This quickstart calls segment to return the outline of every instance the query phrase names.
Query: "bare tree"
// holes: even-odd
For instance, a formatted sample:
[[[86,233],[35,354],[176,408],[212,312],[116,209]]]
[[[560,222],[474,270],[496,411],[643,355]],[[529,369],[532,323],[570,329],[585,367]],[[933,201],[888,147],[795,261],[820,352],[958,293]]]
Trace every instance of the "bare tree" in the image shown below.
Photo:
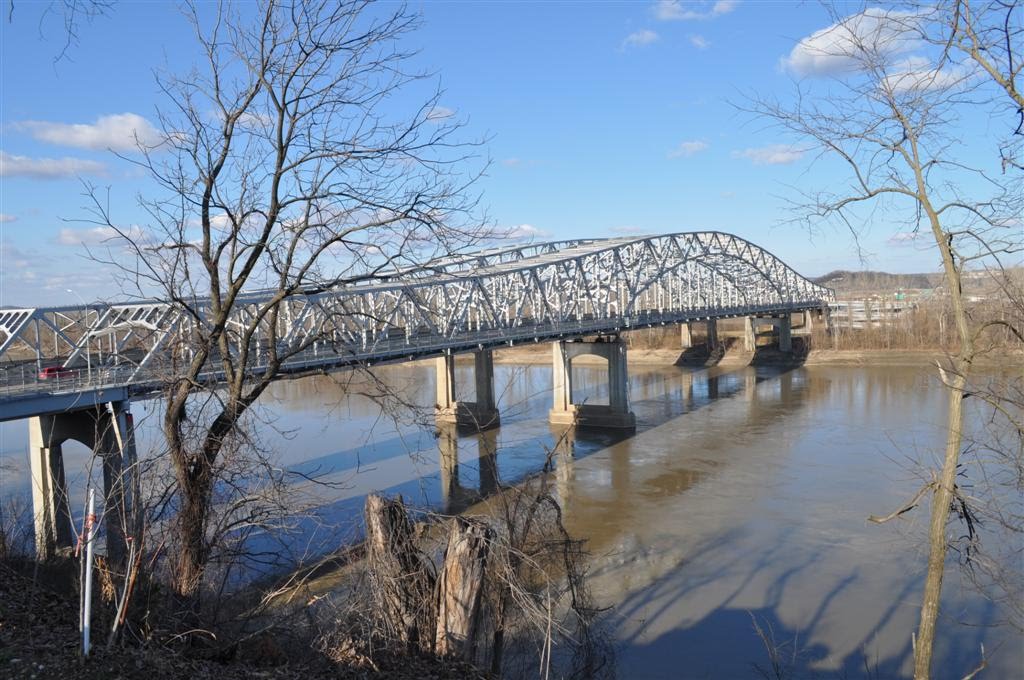
[[[978,318],[962,288],[966,273],[987,268],[999,275],[1020,251],[1021,176],[1003,174],[1003,163],[980,161],[962,151],[969,141],[964,122],[979,111],[1000,112],[1007,88],[997,80],[982,77],[969,61],[956,61],[950,44],[960,48],[965,25],[953,15],[968,4],[957,1],[935,11],[933,6],[894,10],[870,8],[846,17],[832,10],[833,25],[802,41],[794,52],[826,79],[798,82],[796,98],[785,102],[760,97],[748,108],[797,138],[802,148],[819,152],[819,161],[844,167],[849,181],[840,189],[806,193],[797,206],[810,224],[833,220],[858,238],[871,210],[884,209],[887,219],[901,219],[912,234],[932,244],[940,259],[957,339],[957,352],[938,368],[949,395],[945,450],[938,469],[911,503],[889,517],[897,516],[930,494],[929,555],[919,625],[915,640],[915,679],[928,679],[948,547],[947,527],[952,509],[970,521],[961,464],[965,440],[965,401],[971,394],[972,367],[987,346],[982,340],[995,327],[1010,324],[1006,319]],[[979,59],[1012,59],[1012,46],[1003,58],[987,50],[976,50]],[[970,25],[974,35],[993,35],[976,22]],[[993,12],[985,14],[987,21],[1000,15]]]
[[[51,0],[44,3],[28,3],[42,6],[43,10],[39,18],[40,32],[43,33],[43,24],[51,17],[55,17],[61,22],[64,40],[59,51],[54,58],[54,62],[58,62],[68,56],[68,51],[80,41],[80,31],[83,23],[88,23],[97,18],[105,16],[111,12],[114,6],[114,0]],[[7,23],[14,24],[16,11],[16,0],[7,0]]]
[[[1013,138],[1000,149],[1004,165],[1024,171],[1024,161],[1019,156],[1020,148],[1024,141],[1024,96],[1018,80],[1024,71],[1024,56],[1020,43],[1024,35],[1024,8],[1018,0],[989,0],[980,2],[969,0],[952,0],[951,7],[939,6],[933,10],[938,12],[937,19],[943,22],[945,35],[939,34],[947,49],[958,51],[968,57],[1007,97],[1016,119]]]
[[[193,325],[188,348],[168,373],[162,429],[178,485],[175,588],[179,596],[191,600],[199,590],[210,549],[207,535],[220,454],[246,446],[245,415],[280,373],[283,364],[329,334],[332,320],[299,341],[283,339],[279,323],[290,301],[310,291],[351,284],[452,252],[474,242],[481,234],[467,190],[473,180],[461,172],[473,146],[456,142],[450,113],[438,105],[439,94],[425,75],[408,71],[411,54],[400,47],[400,40],[417,22],[403,7],[383,15],[362,1],[265,0],[257,5],[193,5],[187,8],[203,61],[185,76],[164,75],[159,82],[168,103],[160,118],[165,140],[158,148],[145,148],[141,165],[162,189],[158,199],[141,200],[151,219],[144,231],[119,227],[96,192],[92,193],[97,221],[118,230],[131,252],[130,263],[113,257],[136,293],[171,300]],[[215,388],[200,378],[213,367],[223,378]],[[262,290],[257,304],[248,293]]]

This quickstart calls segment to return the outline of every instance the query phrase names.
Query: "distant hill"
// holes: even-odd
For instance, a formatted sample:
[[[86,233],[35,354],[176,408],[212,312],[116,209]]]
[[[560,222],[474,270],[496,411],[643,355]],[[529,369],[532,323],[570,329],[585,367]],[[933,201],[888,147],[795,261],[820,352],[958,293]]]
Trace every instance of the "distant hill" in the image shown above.
[[[810,280],[815,283],[831,288],[838,292],[890,292],[899,289],[929,289],[941,283],[941,274],[893,274],[884,272],[868,271],[854,271],[838,270]]]

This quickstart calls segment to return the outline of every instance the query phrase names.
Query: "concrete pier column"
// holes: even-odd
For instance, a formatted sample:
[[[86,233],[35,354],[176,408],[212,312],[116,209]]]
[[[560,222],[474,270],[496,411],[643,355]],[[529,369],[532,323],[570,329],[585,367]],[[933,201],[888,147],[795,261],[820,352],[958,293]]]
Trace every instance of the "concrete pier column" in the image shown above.
[[[127,536],[137,535],[141,530],[141,521],[134,511],[139,492],[133,419],[130,410],[130,401],[108,403],[106,412],[100,415],[97,420],[95,451],[103,460],[104,494],[104,518],[106,533],[107,558],[117,565],[127,556]]]
[[[756,347],[757,321],[756,317],[744,317],[743,326],[744,349],[747,351],[754,351]]]
[[[804,310],[803,315],[803,329],[805,333],[810,334],[813,330],[813,312],[810,310]]]
[[[498,424],[498,415],[495,395],[494,382],[493,353],[489,350],[474,352],[476,398],[476,407],[479,413],[490,414],[494,421],[492,427]]]
[[[627,347],[625,342],[620,341],[615,343],[609,343],[613,348],[608,354],[609,403],[613,413],[623,415],[628,424],[623,426],[635,427],[635,419],[630,410],[629,397],[629,387],[627,361]]]
[[[38,559],[45,560],[55,555],[58,550],[72,547],[72,527],[62,450],[63,439],[53,440],[53,416],[40,416],[29,419],[29,442],[36,553]]]
[[[792,352],[792,322],[790,313],[776,319],[775,325],[778,334],[779,342],[779,350],[782,352]]]
[[[714,319],[710,319],[706,321],[706,341],[709,351],[713,351],[718,344],[718,338],[717,321]]]
[[[116,427],[115,434],[116,442],[121,454],[124,471],[123,499],[125,514],[125,529],[128,535],[134,538],[140,537],[143,527],[143,516],[141,502],[141,484],[134,428],[134,419],[130,409],[130,401],[111,402],[111,413]]]
[[[455,355],[446,355],[435,360],[436,372],[436,409],[440,412],[454,409],[457,402],[455,391]]]
[[[626,345],[619,337],[605,341],[584,342],[580,341],[571,342],[561,341],[553,344],[553,407],[549,414],[549,422],[556,425],[576,425],[586,427],[635,429],[635,417],[629,406],[627,358]],[[574,357],[591,354],[604,358],[607,362],[608,371],[609,405],[574,404],[572,394],[572,376],[571,363]]]
[[[692,347],[692,326],[690,322],[685,322],[680,325],[681,347],[683,349],[687,349]]]
[[[574,408],[571,400],[572,384],[571,360],[566,350],[566,342],[561,341],[552,343],[553,406],[550,421],[555,423],[554,412],[572,412]]]
[[[437,389],[436,418],[439,423],[451,423],[464,427],[470,427],[481,430],[496,427],[500,424],[500,417],[497,409],[493,381],[493,361],[492,352],[488,350],[474,352],[474,376],[476,391],[476,401],[464,401],[457,398],[455,383],[455,355],[448,354],[436,360]]]

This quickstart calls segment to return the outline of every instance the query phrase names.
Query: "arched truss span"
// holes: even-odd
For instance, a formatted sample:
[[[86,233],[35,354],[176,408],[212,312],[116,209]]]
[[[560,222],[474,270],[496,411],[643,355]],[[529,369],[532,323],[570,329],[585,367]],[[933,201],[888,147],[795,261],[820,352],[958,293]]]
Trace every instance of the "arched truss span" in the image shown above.
[[[834,300],[832,292],[805,279],[771,253],[739,237],[719,232],[691,232],[656,236],[564,241],[496,248],[439,260],[417,268],[406,268],[368,282],[313,291],[288,299],[273,328],[264,325],[254,339],[252,371],[259,371],[259,361],[266,362],[269,346],[288,356],[286,373],[361,362],[385,361],[539,339],[603,332],[688,320],[816,309]],[[59,361],[66,367],[82,366],[88,345],[89,361],[103,379],[131,383],[155,382],[173,363],[190,357],[190,339],[204,322],[205,304],[196,301],[193,315],[166,301],[35,309],[0,309],[0,365],[15,360],[29,349],[38,361]],[[242,327],[251,319],[274,317],[260,313],[272,295],[256,292],[242,296],[233,326]]]

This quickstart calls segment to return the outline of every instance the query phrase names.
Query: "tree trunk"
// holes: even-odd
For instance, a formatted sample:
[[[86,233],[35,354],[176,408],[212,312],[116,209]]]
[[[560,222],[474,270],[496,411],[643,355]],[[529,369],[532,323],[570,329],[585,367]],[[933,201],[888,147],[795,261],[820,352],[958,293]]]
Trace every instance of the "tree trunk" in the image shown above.
[[[917,637],[915,641],[915,657],[914,680],[925,680],[929,678],[936,623],[938,617],[947,548],[946,530],[949,512],[954,499],[954,489],[962,437],[963,404],[966,379],[963,374],[962,366],[958,366],[957,374],[950,382],[946,449],[938,487],[933,495],[929,531],[930,551]]]
[[[479,628],[482,597],[490,542],[494,539],[492,530],[483,522],[457,517],[452,523],[443,565],[439,578],[439,594],[436,639],[436,652],[440,655],[459,656],[471,662],[475,654],[476,644],[476,634]]]
[[[432,651],[435,615],[434,606],[434,576],[429,564],[414,545],[411,526],[401,498],[393,501],[372,494],[367,497],[365,508],[367,555],[372,587],[386,624],[394,633],[399,641],[406,643],[410,650],[417,647],[425,651]]]
[[[187,475],[181,486],[182,507],[178,517],[178,539],[180,543],[174,584],[176,596],[184,602],[194,603],[200,587],[208,554],[208,548],[206,542],[206,522],[209,506],[211,487],[210,475],[205,472]]]

